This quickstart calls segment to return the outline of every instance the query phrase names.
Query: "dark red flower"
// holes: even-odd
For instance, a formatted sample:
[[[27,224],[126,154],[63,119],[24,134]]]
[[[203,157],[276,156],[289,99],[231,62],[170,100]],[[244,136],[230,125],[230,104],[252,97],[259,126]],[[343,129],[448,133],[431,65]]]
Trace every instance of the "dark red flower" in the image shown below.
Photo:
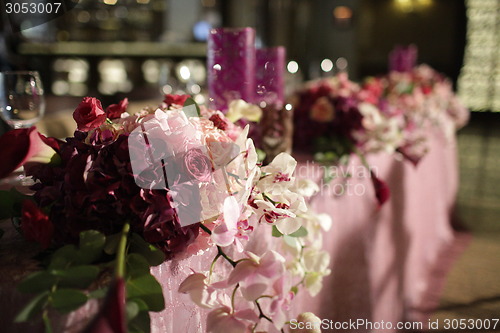
[[[126,286],[123,278],[117,277],[113,282],[108,292],[107,297],[101,309],[95,318],[85,330],[84,333],[123,333],[127,332],[125,306],[126,308]]]
[[[51,242],[54,229],[53,225],[50,221],[47,215],[42,212],[33,201],[29,200],[24,200],[22,210],[21,226],[23,233],[24,237],[29,241],[34,241],[40,244],[44,249],[49,247]]]
[[[191,96],[187,95],[175,95],[167,94],[164,99],[164,103],[167,104],[167,108],[168,107],[174,104],[183,106],[185,102]]]
[[[0,165],[0,179],[5,177],[27,162],[32,158],[36,156],[40,157],[38,162],[49,162],[51,157],[56,153],[47,145],[48,144],[55,149],[57,141],[47,139],[38,132],[34,126],[30,128],[16,129],[8,132],[0,137],[0,158],[2,162]]]
[[[227,129],[228,125],[228,124],[219,114],[215,113],[208,119],[213,122],[214,126],[221,130],[225,131]]]
[[[374,186],[375,192],[379,207],[381,206],[389,199],[390,195],[390,190],[386,183],[380,179],[371,171],[370,173],[373,186]]]
[[[128,98],[125,98],[117,104],[114,104],[110,105],[106,108],[106,112],[107,118],[111,119],[120,118],[122,113],[125,112],[128,106],[129,102],[128,103]]]
[[[77,124],[78,130],[82,131],[87,132],[99,126],[105,122],[106,118],[106,114],[102,107],[101,103],[98,99],[91,97],[85,97],[73,113],[73,117]]]

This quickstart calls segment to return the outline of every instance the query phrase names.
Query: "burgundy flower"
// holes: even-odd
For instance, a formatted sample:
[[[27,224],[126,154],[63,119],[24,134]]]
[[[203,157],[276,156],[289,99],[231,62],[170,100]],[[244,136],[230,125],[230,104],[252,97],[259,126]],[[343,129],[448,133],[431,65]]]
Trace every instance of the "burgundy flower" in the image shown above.
[[[210,181],[213,171],[212,163],[206,153],[205,153],[200,149],[196,148],[192,148],[187,151],[184,157],[184,165],[187,173],[196,179],[202,182],[206,182]]]
[[[167,94],[164,99],[164,103],[167,104],[167,108],[168,107],[174,104],[183,106],[185,102],[191,96],[187,95],[175,95]]]
[[[214,126],[221,130],[225,131],[227,129],[228,125],[228,124],[219,114],[215,113],[208,119],[213,122]]]
[[[389,199],[390,195],[390,190],[386,183],[380,179],[371,171],[371,179],[375,190],[375,194],[378,202],[379,207],[381,206]]]
[[[54,230],[54,226],[50,221],[47,215],[42,212],[33,201],[29,200],[24,200],[22,210],[21,226],[23,233],[24,237],[29,241],[34,241],[40,244],[44,249],[49,247],[52,237]]]
[[[78,130],[82,131],[87,132],[94,128],[98,127],[105,122],[106,118],[106,114],[102,107],[101,103],[98,99],[91,97],[85,97],[73,113],[73,117],[77,124]]]
[[[117,104],[114,104],[110,105],[106,108],[106,112],[107,118],[111,119],[120,118],[122,113],[125,112],[128,106],[129,102],[128,103],[128,98],[125,98]]]
[[[125,311],[126,303],[126,286],[123,278],[117,277],[113,282],[109,290],[103,306],[100,311],[90,325],[85,329],[84,333],[123,333],[127,332]]]
[[[16,129],[8,132],[0,137],[0,158],[2,162],[0,165],[0,179],[7,176],[18,168],[31,160],[48,163],[55,152],[47,143],[56,148],[57,140],[50,140],[39,134],[34,126],[30,128]]]
[[[49,218],[54,226],[52,244],[59,245],[77,242],[81,231],[93,229],[108,235],[122,231],[124,221],[129,221],[133,231],[139,233],[148,241],[162,250],[168,259],[185,250],[198,236],[199,225],[191,225],[182,229],[168,190],[151,190],[141,189],[135,181],[131,165],[127,135],[121,135],[107,145],[91,145],[85,143],[89,132],[76,131],[74,138],[67,138],[66,142],[61,142],[59,148],[61,163],[57,166],[38,164],[31,169],[33,176],[37,182],[31,189],[35,191],[34,198],[39,206],[51,206]],[[177,162],[182,169],[175,174],[185,174],[184,181],[195,178],[189,173],[184,171],[184,158]],[[155,173],[156,178],[164,175],[161,173]],[[189,208],[194,204],[189,203]]]

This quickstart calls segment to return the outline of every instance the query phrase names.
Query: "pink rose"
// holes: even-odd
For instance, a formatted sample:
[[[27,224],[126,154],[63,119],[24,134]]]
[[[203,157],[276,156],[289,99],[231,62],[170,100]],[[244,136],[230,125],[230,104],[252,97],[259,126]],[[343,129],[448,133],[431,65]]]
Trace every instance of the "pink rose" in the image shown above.
[[[210,181],[213,171],[212,163],[206,153],[204,153],[201,149],[197,148],[192,148],[187,151],[184,157],[184,165],[187,173],[199,181],[204,182]]]
[[[38,132],[34,126],[30,128],[16,129],[8,132],[0,137],[0,159],[3,161],[0,164],[0,179],[5,177],[21,166],[30,161],[37,162],[43,162],[48,163],[56,153],[53,149],[58,149],[59,142],[54,139],[45,137]]]
[[[48,248],[51,242],[54,228],[47,215],[44,214],[36,205],[32,200],[25,200],[23,203],[22,209],[21,226],[25,239],[29,241],[34,241],[40,244],[44,249]]]
[[[120,118],[122,113],[125,112],[128,106],[128,98],[125,98],[117,104],[114,104],[110,105],[106,108],[106,112],[107,118],[112,119]]]
[[[78,130],[86,132],[98,127],[106,121],[106,114],[102,107],[101,103],[98,99],[91,97],[85,97],[73,113],[73,117],[77,124]]]

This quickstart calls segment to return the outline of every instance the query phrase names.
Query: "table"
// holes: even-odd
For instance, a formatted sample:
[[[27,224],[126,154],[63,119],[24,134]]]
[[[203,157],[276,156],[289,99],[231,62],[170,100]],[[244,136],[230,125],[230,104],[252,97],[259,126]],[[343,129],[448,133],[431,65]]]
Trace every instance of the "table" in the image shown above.
[[[429,152],[416,167],[407,162],[398,160],[387,153],[368,156],[368,163],[377,170],[379,178],[386,181],[391,191],[391,197],[381,208],[377,207],[373,188],[368,179],[351,178],[352,186],[365,186],[366,195],[351,195],[335,196],[336,189],[331,186],[313,200],[312,205],[316,211],[331,214],[334,226],[326,236],[325,246],[332,257],[331,268],[333,273],[325,279],[320,299],[314,299],[305,295],[300,296],[302,308],[316,313],[320,318],[341,322],[364,319],[373,323],[379,322],[420,321],[427,322],[426,315],[437,303],[446,270],[439,267],[446,251],[452,248],[455,237],[451,222],[458,185],[457,149],[455,139],[448,140],[437,129],[429,133]],[[298,167],[303,168],[302,175],[318,177],[317,166],[312,166],[305,160]],[[360,159],[353,157],[349,165],[352,170],[361,165]],[[345,330],[345,332],[369,332],[367,328]]]
[[[454,233],[450,223],[458,184],[456,146],[454,141],[448,141],[438,130],[429,134],[429,152],[416,167],[389,154],[369,155],[368,161],[380,178],[387,182],[392,192],[390,200],[378,208],[369,178],[354,176],[348,179],[337,180],[327,186],[323,186],[321,192],[312,199],[312,205],[317,212],[329,214],[333,220],[333,227],[324,236],[324,247],[330,253],[332,274],[324,279],[324,289],[317,298],[312,298],[304,291],[298,295],[290,319],[305,311],[315,312],[320,318],[341,322],[363,319],[376,323],[421,320],[425,320],[424,310],[435,304],[436,289],[442,280],[433,273],[444,251],[450,248],[454,240]],[[160,313],[152,315],[152,332],[204,332],[206,312],[192,303],[187,296],[177,293],[178,285],[192,270],[207,270],[214,255],[212,251],[177,262],[167,262],[154,269],[154,274],[162,284],[165,293],[166,309]],[[3,300],[0,327],[9,332],[26,331],[27,325],[13,325],[10,321],[27,298],[12,291],[12,286],[2,283],[0,294]],[[95,304],[90,304],[76,313],[58,318],[55,331],[77,332],[95,310]],[[311,177],[319,182],[321,175],[320,166],[307,161],[307,155],[296,155],[300,162],[297,171],[299,177]],[[336,195],[340,185],[349,183],[353,191],[340,196]],[[362,170],[360,159],[353,157],[347,169]],[[30,331],[39,331],[41,326],[30,326]],[[364,328],[358,329],[352,332],[369,332]]]

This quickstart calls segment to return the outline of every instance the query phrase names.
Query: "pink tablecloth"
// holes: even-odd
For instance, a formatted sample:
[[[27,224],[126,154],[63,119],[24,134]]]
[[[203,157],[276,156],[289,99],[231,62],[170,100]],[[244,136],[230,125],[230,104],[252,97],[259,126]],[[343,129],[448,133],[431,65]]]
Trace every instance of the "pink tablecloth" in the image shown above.
[[[361,171],[360,161],[353,157],[347,169],[354,172],[352,177],[344,180],[344,189],[352,191],[340,196],[334,194],[340,192],[340,183],[334,182],[328,187],[323,187],[322,192],[313,198],[312,205],[317,212],[329,213],[333,220],[333,227],[324,237],[324,245],[332,257],[331,266],[332,274],[324,279],[324,290],[316,298],[312,298],[303,291],[299,296],[289,319],[304,311],[312,311],[321,318],[339,322],[346,322],[364,319],[374,323],[383,321],[395,323],[404,320],[417,320],[420,308],[428,304],[428,293],[434,286],[429,284],[432,270],[440,255],[452,243],[454,236],[450,223],[450,218],[457,189],[457,167],[455,143],[446,141],[439,133],[433,133],[429,138],[429,152],[417,167],[413,167],[410,163],[396,160],[393,155],[381,154],[368,157],[368,161],[380,178],[387,182],[392,192],[390,200],[381,208],[377,207],[371,183],[368,178],[358,177],[356,172]],[[168,262],[154,269],[154,274],[162,282],[167,308],[159,314],[152,314],[152,332],[204,332],[207,311],[196,307],[187,296],[177,293],[178,285],[193,270],[207,270],[214,255],[210,252],[178,262]],[[12,318],[26,299],[12,291],[12,286],[1,285],[0,292],[3,298],[0,325],[9,332],[26,331],[26,327],[11,324]],[[78,331],[81,316],[88,317],[89,307],[76,314],[58,320],[56,331]],[[298,167],[299,176],[320,179],[321,173],[318,166],[304,161]],[[350,331],[365,332],[369,329],[358,328]]]
[[[331,266],[332,274],[325,278],[323,291],[316,300],[303,294],[301,308],[315,312],[320,318],[341,322],[356,321],[360,318],[373,323],[390,322],[395,326],[401,321],[426,321],[424,311],[428,311],[428,305],[435,304],[436,289],[440,286],[433,273],[441,257],[451,246],[455,237],[451,225],[451,217],[458,185],[458,170],[455,141],[450,142],[437,132],[428,134],[429,152],[416,167],[405,161],[400,161],[386,154],[370,156],[368,161],[380,178],[386,181],[391,191],[391,198],[379,210],[375,201],[374,192],[369,179],[353,176],[343,181],[350,184],[351,195],[336,196],[340,188],[332,184],[313,200],[312,205],[317,212],[329,213],[333,220],[333,226],[325,238],[325,245],[332,257]],[[312,172],[317,179],[317,167],[304,162],[300,165],[303,177]],[[355,171],[360,169],[359,158],[353,158],[347,169]],[[369,332],[368,328],[360,327],[356,329],[347,329],[342,332]],[[367,190],[364,195],[358,195],[363,189]],[[386,329],[375,332],[388,332],[393,330]]]

